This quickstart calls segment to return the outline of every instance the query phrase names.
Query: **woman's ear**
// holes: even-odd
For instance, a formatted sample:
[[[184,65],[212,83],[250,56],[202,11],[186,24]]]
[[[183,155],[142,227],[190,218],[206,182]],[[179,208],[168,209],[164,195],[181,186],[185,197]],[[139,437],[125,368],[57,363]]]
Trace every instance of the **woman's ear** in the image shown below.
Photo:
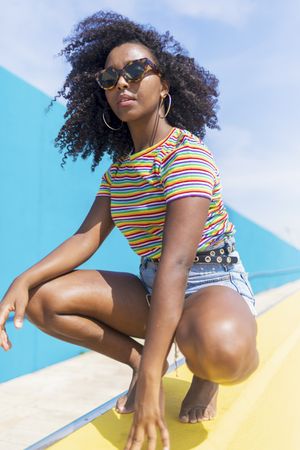
[[[165,98],[166,96],[169,92],[170,86],[168,81],[164,79],[162,80],[161,81],[162,86],[161,95],[160,93],[161,97],[161,98]]]

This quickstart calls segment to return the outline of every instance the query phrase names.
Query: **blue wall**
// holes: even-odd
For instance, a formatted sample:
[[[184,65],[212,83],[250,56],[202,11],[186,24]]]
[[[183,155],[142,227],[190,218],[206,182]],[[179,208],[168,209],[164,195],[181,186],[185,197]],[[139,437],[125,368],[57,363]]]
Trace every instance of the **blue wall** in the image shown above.
[[[0,225],[1,246],[0,259],[1,274],[0,281],[0,300],[14,278],[41,259],[74,233],[83,221],[93,202],[102,175],[110,163],[110,159],[105,157],[94,173],[90,169],[92,161],[79,158],[74,164],[70,157],[63,170],[60,165],[62,156],[52,143],[63,121],[64,107],[57,103],[48,114],[44,112],[51,98],[4,69],[0,67],[0,80],[1,98],[0,109],[1,131],[0,178],[1,182],[0,199],[2,210]],[[0,382],[38,369],[76,355],[87,350],[81,347],[58,340],[43,333],[26,320],[21,330],[14,328],[12,313],[6,327],[13,346],[7,353],[0,347]],[[139,258],[130,248],[126,239],[115,228],[97,252],[79,268],[104,269],[137,273]],[[121,253],[126,264],[118,258]]]
[[[230,218],[236,226],[237,230],[236,235],[236,243],[245,267],[249,274],[249,278],[252,286],[255,293],[268,289],[273,288],[300,278],[300,251],[285,241],[279,238],[271,232],[251,221],[240,214],[231,208],[227,206]]]
[[[60,164],[62,155],[53,147],[53,141],[63,121],[64,107],[57,102],[48,115],[44,111],[51,99],[43,93],[6,70],[0,67],[1,102],[0,106],[1,132],[0,177],[1,181],[0,198],[2,209],[0,225],[1,246],[0,259],[1,272],[0,287],[0,300],[15,277],[44,257],[77,230],[92,205],[102,175],[110,163],[110,159],[106,156],[94,173],[90,171],[91,159],[83,161],[80,157],[75,164],[70,158],[62,170]],[[0,382],[41,368],[89,350],[51,337],[41,331],[26,320],[21,330],[14,328],[11,315],[6,327],[13,346],[7,353],[0,347]],[[236,235],[237,243],[247,271],[252,272],[266,271],[300,265],[300,251],[294,248],[233,210],[229,209],[230,217],[238,230]],[[102,269],[138,273],[139,258],[130,248],[126,240],[119,231],[115,228],[97,252],[79,268]],[[252,281],[255,292],[281,284],[298,277],[299,273],[282,276],[255,276]]]

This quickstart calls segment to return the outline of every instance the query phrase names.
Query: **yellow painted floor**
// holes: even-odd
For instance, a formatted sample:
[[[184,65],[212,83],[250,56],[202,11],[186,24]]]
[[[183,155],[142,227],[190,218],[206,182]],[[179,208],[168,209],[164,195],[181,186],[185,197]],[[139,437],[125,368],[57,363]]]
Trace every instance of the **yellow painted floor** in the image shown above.
[[[233,386],[220,386],[217,416],[214,420],[195,424],[181,424],[177,419],[178,410],[191,380],[191,374],[185,365],[178,369],[179,378],[173,373],[163,377],[166,396],[166,417],[170,433],[172,450],[189,450],[193,449],[210,450],[300,450],[300,423],[299,418],[300,390],[297,385],[300,378],[300,292],[292,295],[257,318],[258,326],[258,346],[260,357],[260,365],[256,372],[244,382]],[[132,415],[118,415],[113,408],[49,447],[54,450],[94,450],[123,449],[132,420]]]

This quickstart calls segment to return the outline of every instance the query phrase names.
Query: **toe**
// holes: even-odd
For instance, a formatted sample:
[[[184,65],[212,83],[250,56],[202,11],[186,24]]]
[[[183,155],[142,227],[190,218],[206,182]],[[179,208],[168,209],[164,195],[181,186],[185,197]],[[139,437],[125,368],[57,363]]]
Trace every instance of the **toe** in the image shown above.
[[[203,414],[203,420],[211,420],[214,416],[214,414],[212,408],[208,407],[204,409]]]
[[[128,404],[128,398],[126,397],[122,398],[120,398],[115,407],[116,411],[121,414],[129,414],[134,412],[134,406]]]
[[[203,411],[203,407],[199,407],[201,408],[196,408],[196,414],[197,422],[198,422],[202,421],[204,416]]]
[[[196,408],[192,408],[189,413],[189,422],[192,423],[197,423]]]
[[[122,397],[117,400],[115,408],[116,408],[117,412],[123,412],[126,401],[127,400],[123,397]]]
[[[188,423],[189,421],[189,415],[188,410],[183,409],[183,411],[182,409],[179,415],[179,420],[184,423]]]

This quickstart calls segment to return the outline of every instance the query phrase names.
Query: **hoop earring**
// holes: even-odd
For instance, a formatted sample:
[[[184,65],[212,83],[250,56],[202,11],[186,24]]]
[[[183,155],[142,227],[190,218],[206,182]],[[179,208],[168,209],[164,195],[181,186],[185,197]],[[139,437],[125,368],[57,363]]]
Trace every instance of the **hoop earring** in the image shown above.
[[[121,129],[123,125],[123,120],[120,127],[118,128],[114,128],[109,125],[106,120],[104,114],[104,110],[102,116],[104,122],[106,125],[106,126],[112,130],[117,131],[115,130],[119,130]]]
[[[169,113],[172,101],[171,96],[168,92],[167,95],[168,97],[169,95],[169,104],[167,110],[167,111],[164,116],[161,116],[159,115],[160,118],[165,118],[168,114]],[[163,100],[165,100],[163,99],[167,97],[166,96],[162,99]],[[162,101],[161,106],[163,103]]]

